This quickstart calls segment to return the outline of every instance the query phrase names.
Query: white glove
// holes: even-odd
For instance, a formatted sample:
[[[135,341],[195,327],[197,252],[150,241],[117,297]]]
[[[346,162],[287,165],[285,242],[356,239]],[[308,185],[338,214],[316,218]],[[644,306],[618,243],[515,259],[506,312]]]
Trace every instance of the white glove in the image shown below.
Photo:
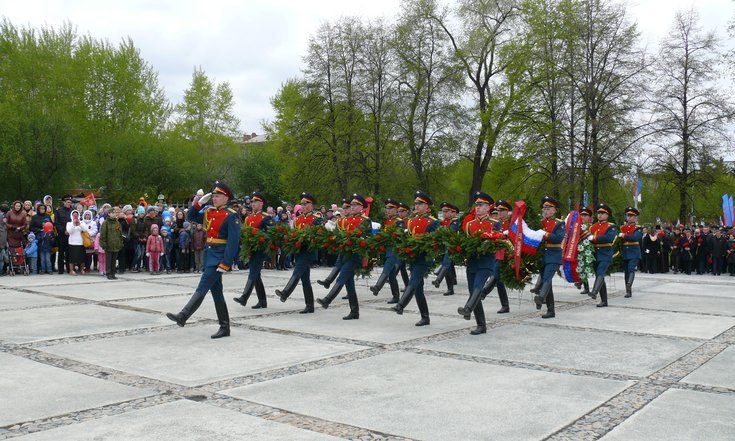
[[[150,253],[146,253],[146,257],[150,257]]]
[[[201,188],[197,190],[196,195],[200,197],[204,195],[204,193],[202,189]]]
[[[205,194],[198,199],[198,203],[200,207],[203,207],[211,198],[212,194],[211,192]]]
[[[225,273],[226,272],[223,268],[219,267],[218,266],[216,271],[221,273]]]
[[[160,253],[160,256],[163,256],[164,254],[165,253]]]
[[[623,238],[624,238],[625,234],[624,233],[620,233],[618,236],[618,237]]]
[[[650,253],[650,250],[645,250],[646,255],[647,254]]]
[[[591,242],[593,241],[594,237],[591,235],[587,237],[586,240],[587,240]]]
[[[504,230],[503,233],[504,235],[508,236],[509,232],[509,230]]]

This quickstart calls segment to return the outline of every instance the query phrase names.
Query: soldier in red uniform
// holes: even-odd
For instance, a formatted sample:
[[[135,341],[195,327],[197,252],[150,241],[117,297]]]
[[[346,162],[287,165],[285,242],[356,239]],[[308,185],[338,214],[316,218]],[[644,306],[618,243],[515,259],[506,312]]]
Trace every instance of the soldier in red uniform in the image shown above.
[[[478,326],[474,329],[469,334],[476,335],[487,333],[484,309],[481,301],[487,284],[490,291],[497,281],[494,275],[496,258],[494,251],[480,256],[472,256],[467,259],[466,272],[470,296],[464,307],[458,308],[458,313],[468,320],[471,318],[473,312]],[[496,221],[489,216],[494,200],[487,193],[477,192],[473,195],[475,212],[474,218],[465,224],[464,229],[467,236],[478,236],[484,233],[495,231]]]
[[[541,316],[545,319],[555,317],[555,302],[553,290],[552,280],[562,262],[562,245],[565,235],[564,221],[555,217],[560,206],[559,202],[551,196],[542,197],[541,206],[543,218],[541,222],[544,233],[543,266],[542,273],[538,275],[542,282],[540,289],[534,299],[537,309],[541,309],[542,305],[545,303],[547,307],[547,312]]]
[[[447,290],[443,295],[448,296],[454,294],[454,287],[457,283],[457,279],[454,264],[449,258],[449,254],[445,253],[443,257],[441,265],[437,274],[437,278],[431,283],[438,289],[443,279],[446,279],[447,285]],[[453,204],[446,202],[442,202],[440,206],[442,213],[442,219],[440,223],[441,227],[450,229],[454,231],[459,231],[460,227],[459,218],[459,208]]]
[[[407,204],[402,202],[398,202],[397,217],[403,222],[404,228],[411,214],[411,208]],[[399,259],[399,270],[402,280],[404,284],[404,292],[407,285],[408,287],[409,279],[408,272],[406,268],[406,263]],[[399,298],[393,298],[386,303],[390,304],[394,304],[398,302]]]
[[[501,268],[504,259],[509,259],[513,256],[509,253],[506,255],[497,255],[496,258],[494,274],[499,298],[501,305],[501,309],[496,312],[501,314],[510,312],[507,290],[500,276]],[[512,205],[510,201],[499,199],[495,205],[495,215],[491,217],[496,220],[495,228],[499,231],[506,232],[510,228],[510,224]],[[486,296],[490,291],[484,291],[482,295]]]
[[[262,281],[261,272],[264,262],[267,256],[264,251],[259,251],[253,253],[249,258],[248,263],[249,275],[241,297],[235,297],[234,301],[245,307],[254,287],[257,293],[258,301],[251,309],[267,308],[267,301],[265,289]],[[252,213],[245,218],[245,224],[250,227],[259,229],[264,231],[275,224],[273,218],[262,211],[265,199],[262,193],[258,192],[253,192],[251,196],[251,207]]]
[[[334,265],[332,269],[328,275],[324,280],[317,280],[317,283],[328,289],[337,277],[341,269],[343,262],[342,256],[339,255],[336,260]],[[342,215],[337,217],[336,221],[337,229],[339,227],[346,216],[351,210],[350,200],[344,197],[341,202]]]
[[[207,292],[211,290],[220,328],[211,338],[215,339],[230,335],[229,316],[223,293],[222,274],[231,270],[239,246],[241,223],[238,213],[228,205],[228,201],[234,198],[233,193],[223,181],[216,181],[211,192],[204,195],[196,194],[187,216],[188,220],[195,223],[202,223],[207,233],[202,275],[199,284],[190,300],[178,314],[166,313],[168,318],[183,327],[188,319],[200,306]],[[213,205],[203,208],[211,198]]]
[[[618,227],[614,224],[608,222],[608,217],[612,215],[612,209],[604,203],[601,203],[596,206],[597,217],[598,221],[590,227],[590,234],[588,238],[592,243],[595,249],[595,266],[596,278],[592,289],[589,295],[591,298],[596,299],[599,292],[601,300],[597,307],[607,307],[607,291],[605,281],[605,277],[607,270],[613,259],[613,243],[618,234]]]
[[[318,262],[318,254],[316,250],[307,250],[298,251],[292,275],[283,290],[275,290],[281,301],[285,302],[292,293],[300,279],[304,293],[305,307],[300,313],[314,313],[314,297],[312,287],[310,281],[310,271],[311,265]],[[294,221],[294,228],[299,229],[322,224],[321,213],[314,211],[314,204],[316,204],[316,200],[310,193],[304,192],[300,194],[302,208],[299,214]]]
[[[348,299],[350,306],[350,313],[342,319],[349,320],[359,319],[359,306],[354,282],[355,268],[362,264],[362,257],[358,254],[342,255],[342,266],[335,285],[330,291],[326,297],[317,301],[323,308],[327,309],[332,301],[336,298],[343,286],[346,288]],[[338,225],[339,228],[347,232],[352,232],[360,234],[365,237],[371,234],[372,230],[372,221],[362,213],[367,206],[365,198],[358,194],[353,194],[350,201],[351,207],[349,216],[344,218]]]
[[[419,326],[430,325],[429,311],[423,289],[424,277],[428,271],[432,262],[424,255],[416,256],[416,258],[411,265],[411,273],[408,285],[400,299],[393,309],[400,315],[408,304],[414,295],[421,314],[421,320],[414,325]],[[414,195],[415,200],[414,205],[415,216],[407,220],[406,225],[408,231],[407,234],[414,235],[419,235],[435,231],[439,226],[439,221],[430,214],[431,199],[425,192],[417,191]]]
[[[399,270],[400,262],[397,255],[393,249],[387,249],[385,255],[383,269],[375,285],[370,287],[370,289],[376,297],[384,285],[388,281],[395,304],[398,301],[400,293],[397,278],[397,274]],[[398,217],[397,212],[399,204],[396,200],[388,198],[385,202],[385,211],[386,217],[381,228],[384,229],[390,227],[400,228],[401,230],[405,228],[403,221]]]

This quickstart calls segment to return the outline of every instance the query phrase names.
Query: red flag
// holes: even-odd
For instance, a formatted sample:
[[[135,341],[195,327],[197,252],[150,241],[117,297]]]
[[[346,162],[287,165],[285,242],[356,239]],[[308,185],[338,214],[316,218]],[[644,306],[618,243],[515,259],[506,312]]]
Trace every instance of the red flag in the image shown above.
[[[514,244],[514,261],[513,266],[516,271],[516,279],[520,280],[521,255],[523,244],[523,220],[527,207],[525,201],[516,201],[514,209],[511,218],[511,225],[515,223],[516,225],[516,230]]]
[[[96,206],[96,202],[93,193],[91,193],[85,197],[81,200],[80,199],[80,203],[88,207],[95,206]]]

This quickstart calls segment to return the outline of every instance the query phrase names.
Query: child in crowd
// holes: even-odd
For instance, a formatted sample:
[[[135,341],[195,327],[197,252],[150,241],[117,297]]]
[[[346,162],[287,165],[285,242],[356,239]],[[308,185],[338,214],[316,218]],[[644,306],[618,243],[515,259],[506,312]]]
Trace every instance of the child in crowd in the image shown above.
[[[206,242],[206,233],[203,229],[203,224],[196,224],[196,228],[192,236],[192,247],[195,259],[195,268],[194,268],[197,273],[201,272],[203,268],[203,252]]]
[[[191,224],[188,222],[184,222],[183,227],[179,233],[179,241],[178,243],[179,247],[177,259],[179,273],[188,272],[190,271],[190,263],[189,265],[191,242]]]
[[[100,225],[99,241],[99,245],[103,252],[100,256],[105,256],[105,268],[104,273],[108,279],[112,280],[117,279],[116,274],[118,254],[124,247],[123,227],[119,220],[123,215],[119,207],[114,207],[109,213],[108,218]],[[100,259],[100,268],[102,268],[102,259]]]
[[[163,240],[164,246],[164,253],[162,257],[161,264],[161,270],[165,270],[166,274],[170,274],[171,270],[173,245],[174,243],[171,234],[170,219],[167,219],[167,225],[164,225],[161,229],[161,236]]]
[[[53,225],[50,221],[43,224],[42,231],[38,234],[37,239],[39,258],[39,274],[52,274],[53,270],[51,259],[51,255],[54,244],[54,236]]]
[[[160,258],[164,251],[164,245],[163,240],[159,233],[158,224],[152,224],[150,228],[150,234],[147,240],[146,249],[146,255],[149,259],[149,268],[151,276],[160,274]]]
[[[24,250],[24,254],[26,258],[28,264],[30,268],[30,274],[37,274],[37,265],[38,247],[36,242],[34,233],[29,233],[27,237],[27,244]]]
[[[94,240],[94,249],[97,254],[98,258],[98,268],[99,272],[102,276],[106,276],[106,254],[104,248],[101,247],[100,240],[100,234],[98,233]],[[102,224],[103,226],[105,222],[103,220]],[[101,225],[99,228],[102,229]]]

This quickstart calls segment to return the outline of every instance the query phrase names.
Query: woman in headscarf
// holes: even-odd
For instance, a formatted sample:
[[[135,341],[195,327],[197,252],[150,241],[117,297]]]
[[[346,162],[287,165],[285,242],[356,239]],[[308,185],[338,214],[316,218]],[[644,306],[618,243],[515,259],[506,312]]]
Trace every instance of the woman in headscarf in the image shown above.
[[[8,246],[10,248],[15,248],[24,246],[25,232],[28,226],[28,221],[26,212],[23,209],[23,205],[19,200],[15,200],[12,205],[11,210],[6,213],[6,222]]]
[[[69,239],[68,273],[74,277],[78,274],[75,269],[76,266],[81,272],[85,256],[84,244],[82,236],[82,231],[87,231],[87,224],[81,221],[78,209],[71,212],[71,221],[67,222],[66,229]]]
[[[82,217],[82,222],[85,226],[86,229],[92,240],[92,243],[94,243],[98,230],[96,221],[93,214],[92,210],[84,210]],[[89,273],[91,270],[94,252],[94,246],[85,249],[84,268],[84,273]]]

